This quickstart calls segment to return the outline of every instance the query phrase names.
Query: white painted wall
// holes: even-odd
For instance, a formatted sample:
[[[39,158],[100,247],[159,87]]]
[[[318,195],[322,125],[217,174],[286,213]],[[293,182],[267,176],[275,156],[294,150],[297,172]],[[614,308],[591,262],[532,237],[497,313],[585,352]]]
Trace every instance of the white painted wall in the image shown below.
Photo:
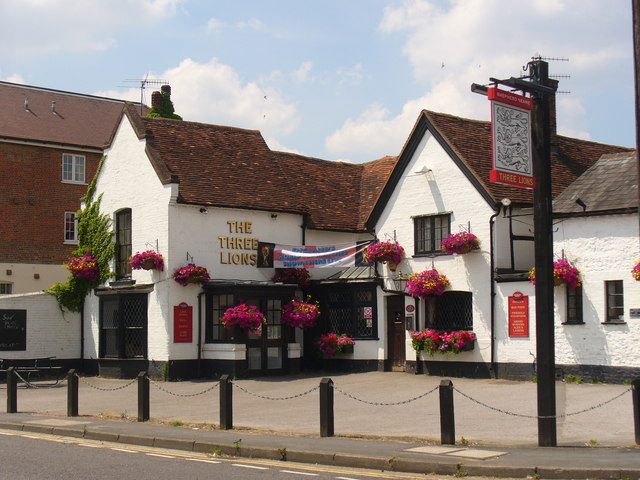
[[[376,226],[378,237],[383,240],[395,239],[405,248],[406,257],[397,270],[404,275],[434,268],[451,281],[451,290],[469,291],[473,293],[473,307],[474,331],[478,338],[475,350],[457,355],[438,355],[437,360],[476,361],[489,361],[490,323],[489,311],[490,263],[489,251],[490,233],[489,219],[494,212],[431,134],[427,132],[420,143],[403,176],[391,197]],[[443,255],[432,258],[414,256],[414,230],[412,216],[451,212],[451,229],[454,234],[471,224],[471,231],[481,240],[481,250],[464,255]],[[407,333],[407,360],[414,359],[415,355],[410,346],[410,339]],[[424,328],[424,302],[421,301],[419,329]],[[422,173],[415,173],[425,167],[433,171],[429,178]],[[387,348],[382,339],[379,347]],[[385,275],[392,275],[385,266]]]
[[[59,359],[80,359],[80,313],[68,312],[62,312],[54,296],[41,292],[0,296],[0,310],[27,310],[27,351],[0,351],[0,358],[9,359],[26,359],[44,357],[55,357]]]

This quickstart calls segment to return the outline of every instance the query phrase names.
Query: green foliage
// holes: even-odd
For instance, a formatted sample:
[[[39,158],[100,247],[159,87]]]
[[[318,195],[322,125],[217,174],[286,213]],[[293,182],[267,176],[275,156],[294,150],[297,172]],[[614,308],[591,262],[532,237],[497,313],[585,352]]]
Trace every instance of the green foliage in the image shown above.
[[[107,281],[113,274],[110,269],[109,264],[114,257],[114,234],[111,228],[111,218],[107,215],[100,212],[101,195],[93,202],[93,198],[95,191],[96,180],[95,176],[84,197],[85,208],[77,212],[78,224],[78,247],[72,254],[81,255],[89,250],[96,259],[99,267],[99,279],[96,283],[69,275],[66,283],[57,282],[45,292],[55,296],[61,309],[65,309],[74,312],[78,312],[82,310],[85,298],[92,288]],[[96,178],[100,171],[105,158],[103,157],[98,167]]]
[[[182,120],[182,117],[174,113],[174,108],[173,103],[170,98],[170,92],[161,91],[162,100],[161,104],[159,108],[152,107],[146,117],[158,117]]]

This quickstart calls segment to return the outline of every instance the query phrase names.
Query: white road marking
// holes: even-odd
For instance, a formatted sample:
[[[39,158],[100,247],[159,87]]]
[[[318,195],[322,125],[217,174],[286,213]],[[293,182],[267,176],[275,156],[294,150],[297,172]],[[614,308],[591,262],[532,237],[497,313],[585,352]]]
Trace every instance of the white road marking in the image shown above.
[[[145,455],[151,456],[165,458],[176,458],[175,456],[163,454],[152,453],[148,453]]]
[[[313,473],[304,472],[287,470],[280,470],[281,473],[287,473],[300,475],[311,476],[319,476],[319,474]]]
[[[219,464],[223,462],[212,460],[203,459],[193,458],[186,458],[186,460],[198,462],[214,464]]]
[[[115,448],[112,447],[111,450],[123,452],[128,453],[139,453],[138,451],[130,450],[129,449]]]
[[[234,466],[246,468],[261,470],[268,470],[268,467],[262,467],[253,465],[239,464],[234,464],[236,463],[232,464]]]

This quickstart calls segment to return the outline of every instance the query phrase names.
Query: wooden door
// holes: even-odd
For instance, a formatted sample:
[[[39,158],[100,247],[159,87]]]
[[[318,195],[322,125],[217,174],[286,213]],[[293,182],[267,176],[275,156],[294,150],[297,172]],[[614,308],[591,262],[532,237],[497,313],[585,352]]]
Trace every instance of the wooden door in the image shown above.
[[[406,363],[406,353],[405,349],[406,341],[406,322],[404,312],[404,296],[400,295],[387,297],[386,319],[387,317],[387,334],[388,360],[392,371],[405,371]]]

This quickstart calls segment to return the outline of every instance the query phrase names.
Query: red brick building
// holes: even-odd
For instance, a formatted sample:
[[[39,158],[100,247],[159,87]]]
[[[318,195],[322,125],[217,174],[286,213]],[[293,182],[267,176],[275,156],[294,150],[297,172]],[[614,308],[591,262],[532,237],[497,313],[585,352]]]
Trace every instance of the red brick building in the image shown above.
[[[0,82],[0,194],[0,294],[38,291],[49,287],[56,281],[65,281],[68,272],[62,265],[77,245],[75,218],[82,197],[112,136],[123,109],[125,101],[4,82]]]

